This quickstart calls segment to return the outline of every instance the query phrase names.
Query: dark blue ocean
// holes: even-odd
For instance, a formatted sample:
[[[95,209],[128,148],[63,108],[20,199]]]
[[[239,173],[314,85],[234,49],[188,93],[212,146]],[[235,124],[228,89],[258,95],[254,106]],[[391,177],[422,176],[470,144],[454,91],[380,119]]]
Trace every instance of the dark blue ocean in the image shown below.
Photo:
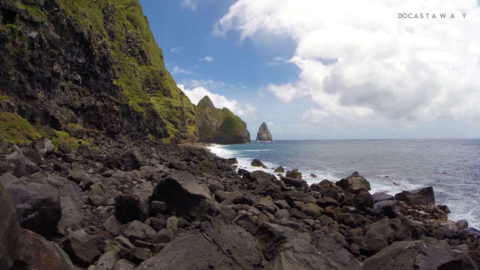
[[[254,170],[259,169],[250,167],[250,162],[255,158],[261,159],[271,170],[281,164],[288,169],[298,168],[303,174],[305,179],[311,184],[326,179],[336,181],[356,171],[368,179],[374,192],[383,191],[394,194],[403,190],[409,190],[425,186],[433,186],[437,202],[448,205],[452,212],[448,217],[453,220],[466,219],[471,227],[480,228],[480,140],[339,140],[297,141],[293,140],[275,141],[271,143],[259,143],[255,142],[239,145],[214,145],[210,147],[211,151],[219,156],[227,158],[236,157],[239,161],[239,167]],[[316,174],[318,178],[311,178],[310,173]]]

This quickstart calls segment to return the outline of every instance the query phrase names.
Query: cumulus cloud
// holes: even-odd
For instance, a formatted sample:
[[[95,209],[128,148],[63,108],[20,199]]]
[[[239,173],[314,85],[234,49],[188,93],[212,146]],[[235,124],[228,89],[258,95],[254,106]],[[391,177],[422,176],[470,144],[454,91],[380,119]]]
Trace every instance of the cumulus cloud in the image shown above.
[[[209,96],[216,108],[227,108],[236,114],[242,117],[254,117],[257,110],[254,106],[249,103],[241,104],[235,100],[229,99],[222,95],[214,93],[201,86],[196,87],[192,89],[186,89],[184,85],[178,83],[178,87],[188,96],[192,103],[197,104],[201,99],[207,95]]]
[[[296,81],[285,84],[270,84],[266,88],[284,103],[306,96],[313,101],[315,105],[305,111],[304,118],[324,118],[329,117],[358,118],[375,116],[388,119],[425,120],[444,118],[480,120],[480,82],[477,78],[480,73],[480,8],[476,0],[447,1],[443,0],[428,0],[424,1],[408,0],[401,1],[351,0],[325,1],[311,0],[237,0],[214,27],[214,33],[221,36],[229,31],[238,31],[242,39],[258,37],[267,33],[291,38],[297,47],[289,61],[300,69],[299,76]],[[424,19],[399,19],[399,13],[423,13]],[[454,14],[456,19],[440,19],[440,13]],[[438,18],[431,19],[434,12]]]
[[[197,9],[198,5],[198,0],[182,0],[181,3],[181,7],[187,9],[193,10],[193,11]]]

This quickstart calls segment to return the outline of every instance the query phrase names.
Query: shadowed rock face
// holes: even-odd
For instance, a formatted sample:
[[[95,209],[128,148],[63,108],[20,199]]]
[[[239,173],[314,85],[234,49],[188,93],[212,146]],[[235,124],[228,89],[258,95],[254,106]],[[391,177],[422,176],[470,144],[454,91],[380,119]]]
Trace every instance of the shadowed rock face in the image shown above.
[[[263,122],[260,127],[257,133],[256,141],[273,141],[273,139],[271,133],[268,128],[265,122]]]

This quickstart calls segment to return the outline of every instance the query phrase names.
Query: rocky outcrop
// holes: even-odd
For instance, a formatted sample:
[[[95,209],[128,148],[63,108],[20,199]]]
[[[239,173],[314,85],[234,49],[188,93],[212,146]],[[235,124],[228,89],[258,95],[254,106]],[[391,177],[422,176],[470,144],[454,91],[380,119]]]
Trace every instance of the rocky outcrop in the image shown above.
[[[268,142],[273,141],[273,139],[271,133],[268,128],[266,123],[264,121],[259,128],[258,132],[257,133],[256,141]]]
[[[216,108],[208,96],[206,96],[200,100],[196,108],[196,121],[199,132],[199,139],[201,142],[225,144],[234,144],[250,142],[250,136],[245,123],[241,119],[226,108],[220,109]]]
[[[158,138],[181,140],[196,140],[194,106],[178,87],[165,67],[161,50],[156,44],[140,5],[139,1],[97,1],[92,4],[82,3],[73,4],[59,0],[45,1],[24,1],[2,0],[0,4],[1,23],[0,28],[0,69],[9,71],[0,73],[1,89],[11,105],[5,108],[32,123],[47,126],[58,131],[63,131],[82,137],[84,132],[100,131],[112,136],[127,135],[137,137],[143,137],[149,134]]]

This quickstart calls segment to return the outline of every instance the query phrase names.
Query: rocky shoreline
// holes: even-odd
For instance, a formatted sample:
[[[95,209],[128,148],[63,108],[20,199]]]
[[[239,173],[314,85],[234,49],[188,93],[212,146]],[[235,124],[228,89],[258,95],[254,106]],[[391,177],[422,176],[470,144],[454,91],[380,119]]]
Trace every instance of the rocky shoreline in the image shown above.
[[[66,144],[55,148],[49,140],[43,139],[21,146],[2,142],[0,146],[0,201],[2,208],[0,215],[0,269],[68,270],[73,269],[105,270],[148,269],[477,269],[480,262],[480,233],[463,221],[447,221],[448,207],[436,204],[432,187],[413,191],[405,191],[394,196],[381,193],[371,194],[369,182],[356,172],[338,182],[324,181],[308,186],[297,171],[279,179],[263,171],[248,171],[235,168],[236,159],[221,159],[202,147],[187,145],[171,145],[152,140],[132,141],[115,141],[102,137],[90,146],[82,145],[74,152]]]

